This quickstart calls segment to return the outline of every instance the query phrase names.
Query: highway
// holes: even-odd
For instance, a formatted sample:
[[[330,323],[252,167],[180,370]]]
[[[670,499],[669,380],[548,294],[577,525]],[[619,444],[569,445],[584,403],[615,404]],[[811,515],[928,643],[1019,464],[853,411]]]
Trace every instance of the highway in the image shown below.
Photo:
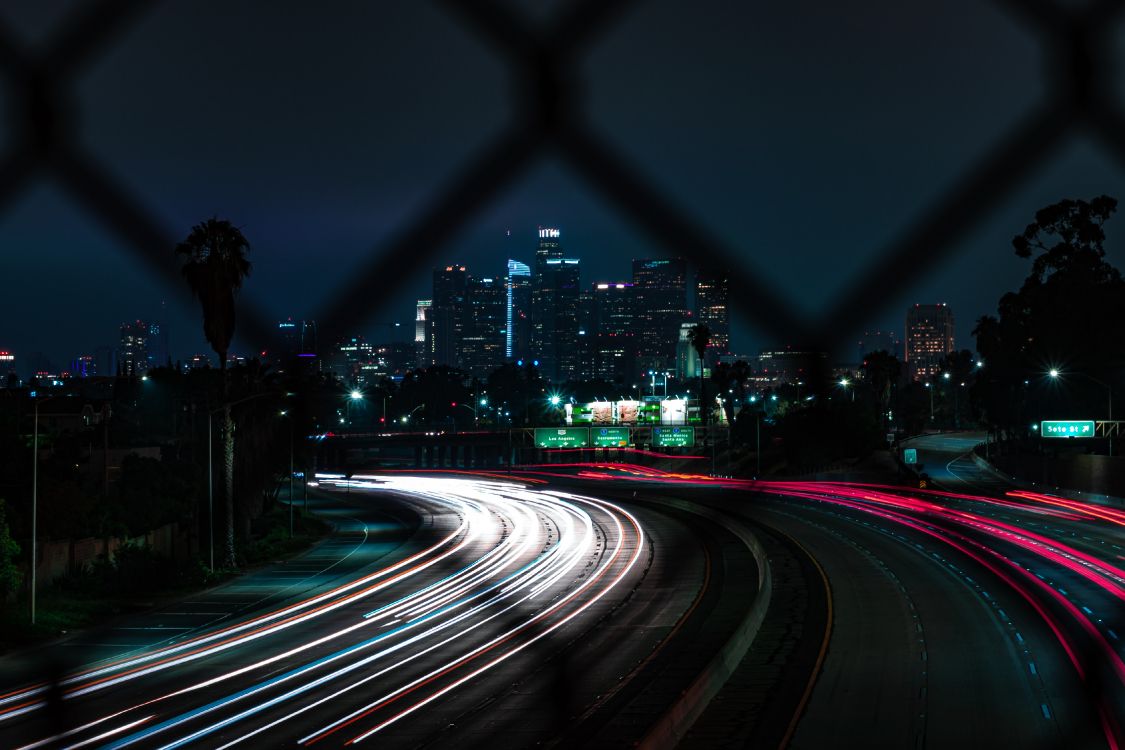
[[[52,682],[20,678],[0,660],[0,747],[342,746],[435,747],[625,746],[742,747],[1121,748],[1125,703],[1125,510],[996,484],[978,488],[963,470],[957,490],[821,481],[749,481],[661,471],[636,465],[577,463],[531,467],[510,477],[459,472],[322,478],[323,487],[339,505],[338,535],[296,569],[320,571],[174,635],[154,628],[147,642],[126,644],[87,635],[65,641],[90,657]],[[748,649],[733,651],[767,575],[770,594]],[[748,532],[758,538],[770,565],[762,570],[743,542]],[[251,596],[259,585],[252,572],[231,595]],[[157,623],[167,612],[139,616],[128,622]]]
[[[752,556],[724,531],[686,513],[623,505],[527,479],[516,483],[497,476],[390,475],[323,476],[320,487],[336,504],[338,534],[293,564],[295,577],[277,580],[274,568],[206,593],[159,611],[129,618],[97,633],[78,634],[53,646],[48,652],[82,653],[88,658],[62,672],[48,667],[49,654],[31,655],[31,667],[11,656],[0,662],[0,746],[7,748],[336,746],[365,743],[377,747],[448,746],[524,747],[554,741],[611,748],[645,735],[668,710],[682,710],[684,687],[697,678],[737,624],[723,606],[729,588],[757,575]],[[162,622],[193,615],[196,626],[169,629]],[[213,609],[228,596],[226,612],[191,610],[193,603]],[[413,523],[387,523],[413,515]],[[737,616],[752,598],[732,609]]]
[[[959,491],[808,481],[740,481],[662,472],[638,466],[541,467],[544,476],[569,471],[588,484],[628,485],[640,495],[688,498],[754,524],[760,535],[788,542],[790,552],[778,547],[771,560],[780,570],[786,554],[804,558],[824,575],[825,587],[805,573],[799,586],[831,613],[815,622],[801,616],[811,608],[770,611],[764,629],[790,627],[794,635],[762,645],[767,654],[740,679],[748,684],[772,679],[766,695],[802,678],[808,680],[807,701],[796,706],[801,716],[781,743],[802,748],[838,746],[934,748],[989,747],[1070,748],[1121,747],[1125,704],[1125,611],[1125,510],[1021,490],[990,477],[986,486],[976,487],[962,453],[976,441],[966,437],[963,444],[926,446],[932,461],[944,450],[941,477]],[[691,747],[717,746],[716,735],[702,727]],[[750,726],[738,746],[768,746],[752,741],[759,729]],[[770,663],[786,663],[780,675],[771,678]]]

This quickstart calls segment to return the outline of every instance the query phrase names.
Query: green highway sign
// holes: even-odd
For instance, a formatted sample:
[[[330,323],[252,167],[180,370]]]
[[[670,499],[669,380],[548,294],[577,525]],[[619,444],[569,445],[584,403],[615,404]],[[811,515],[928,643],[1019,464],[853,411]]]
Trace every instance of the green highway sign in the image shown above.
[[[630,427],[593,427],[591,431],[592,443],[594,447],[627,447],[631,442]]]
[[[586,427],[569,427],[567,428],[535,428],[534,435],[535,446],[541,448],[579,448],[590,447],[590,430]]]
[[[695,443],[695,432],[694,427],[654,427],[652,431],[653,436],[652,441],[653,446],[658,447],[693,447]]]
[[[906,448],[903,452],[903,459],[905,464],[912,465],[917,464],[917,450],[913,448]]]
[[[1095,420],[1054,420],[1052,421],[1041,421],[1040,426],[1040,435],[1045,438],[1092,438],[1095,434]]]

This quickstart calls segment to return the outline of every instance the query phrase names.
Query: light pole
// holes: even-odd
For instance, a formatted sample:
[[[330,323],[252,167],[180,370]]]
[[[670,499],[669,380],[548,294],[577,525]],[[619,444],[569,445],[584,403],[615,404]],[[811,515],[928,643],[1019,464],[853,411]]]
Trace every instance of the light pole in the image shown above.
[[[363,393],[357,389],[350,391],[346,402],[347,408],[347,416],[348,428],[350,429],[352,425],[351,422],[351,407],[353,402],[361,401],[363,398]]]
[[[850,381],[846,377],[839,380],[839,385],[847,392],[849,391]],[[850,389],[851,391],[851,402],[854,403],[854,396],[855,394],[854,389]]]
[[[284,417],[288,417],[290,431],[290,453],[288,486],[289,494],[288,500],[289,510],[289,537],[293,539],[294,531],[294,516],[293,512],[294,498],[293,488],[294,468],[294,429],[293,420],[286,410],[280,410],[279,416]]]
[[[33,437],[33,485],[32,508],[32,539],[31,562],[31,577],[30,620],[32,625],[36,623],[37,553],[37,484],[38,462],[38,419],[40,402],[50,401],[53,397],[39,399],[33,390],[31,396],[35,399]]]
[[[1107,383],[1082,372],[1077,372],[1073,373],[1066,373],[1083,377],[1105,388],[1107,392],[1107,409],[1108,411],[1107,418],[1108,422],[1113,420],[1112,411],[1112,386]],[[1052,379],[1057,380],[1063,375],[1058,369],[1053,368],[1047,373]],[[1108,439],[1108,455],[1113,456],[1113,440],[1111,436]]]
[[[933,423],[934,417],[933,390],[932,384],[929,381],[924,384],[929,391],[930,401],[930,417],[931,423]]]

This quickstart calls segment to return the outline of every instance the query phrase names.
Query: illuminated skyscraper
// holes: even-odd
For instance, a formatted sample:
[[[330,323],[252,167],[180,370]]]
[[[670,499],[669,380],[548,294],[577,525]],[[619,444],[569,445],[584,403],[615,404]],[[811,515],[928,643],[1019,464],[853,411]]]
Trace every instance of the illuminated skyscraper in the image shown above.
[[[430,313],[432,306],[432,299],[417,300],[416,310],[415,341],[416,365],[420,367],[426,367],[432,364],[432,356],[429,344],[432,338],[429,326]]]
[[[553,381],[562,381],[578,377],[580,360],[578,344],[578,305],[580,293],[580,264],[578,259],[564,257],[560,242],[560,231],[556,228],[540,228],[532,288],[531,320],[532,354],[539,360],[542,372]]]
[[[460,348],[463,332],[467,279],[466,266],[458,264],[452,264],[433,271],[433,290],[430,327],[432,338],[432,349],[433,363],[459,367],[463,366]]]
[[[120,335],[117,360],[120,374],[129,377],[143,375],[149,369],[148,347],[150,328],[148,323],[139,320],[122,324],[120,328]]]
[[[724,271],[700,269],[696,276],[695,302],[697,323],[707,325],[711,334],[710,346],[706,349],[706,362],[711,366],[730,351],[729,275]]]
[[[633,284],[626,282],[605,282],[592,284],[591,320],[587,332],[591,337],[591,377],[608,381],[627,383],[637,376],[637,339],[634,329],[635,318],[634,309]]]
[[[473,375],[483,379],[504,362],[507,335],[505,320],[507,312],[507,286],[501,279],[487,278],[470,278],[467,285],[464,330],[461,345],[464,367]]]
[[[945,303],[928,305],[916,304],[907,310],[905,333],[905,360],[910,377],[915,380],[923,380],[934,376],[940,371],[942,360],[954,350],[954,321],[952,311]]]
[[[639,338],[638,345],[642,368],[670,369],[673,364],[681,325],[690,317],[686,299],[686,263],[683,259],[633,259],[633,286],[635,321],[635,329]]]
[[[529,356],[531,337],[531,271],[529,266],[516,260],[509,259],[507,263],[505,339],[505,358],[510,359],[521,359]]]

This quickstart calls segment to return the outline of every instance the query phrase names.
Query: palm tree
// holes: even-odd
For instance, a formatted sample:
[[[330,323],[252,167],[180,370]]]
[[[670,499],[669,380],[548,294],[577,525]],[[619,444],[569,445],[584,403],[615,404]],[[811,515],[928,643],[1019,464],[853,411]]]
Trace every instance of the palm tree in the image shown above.
[[[705,402],[704,384],[704,353],[710,342],[711,334],[709,327],[705,324],[695,324],[689,329],[691,345],[698,355],[699,361],[700,395],[700,409],[702,422],[706,427],[709,408]]]
[[[224,497],[226,522],[226,567],[235,567],[234,535],[235,531],[233,485],[234,453],[234,430],[228,392],[227,356],[235,327],[235,295],[252,269],[247,257],[249,244],[239,229],[226,220],[212,218],[193,227],[187,238],[175,247],[176,254],[184,258],[182,273],[193,294],[202,304],[204,335],[218,356],[221,374],[223,411],[220,440],[223,452]]]

